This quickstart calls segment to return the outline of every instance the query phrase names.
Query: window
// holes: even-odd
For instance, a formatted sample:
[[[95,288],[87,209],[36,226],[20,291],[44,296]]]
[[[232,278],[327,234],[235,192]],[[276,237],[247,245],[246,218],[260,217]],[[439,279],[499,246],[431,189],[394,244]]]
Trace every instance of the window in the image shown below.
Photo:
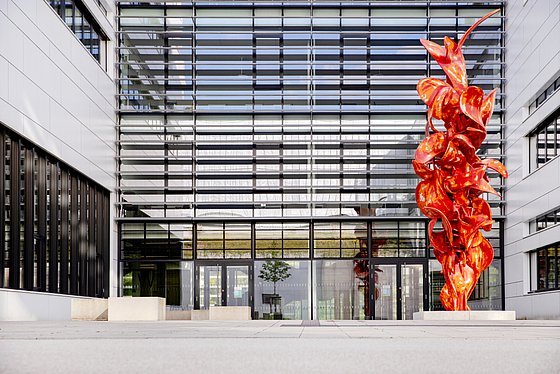
[[[346,257],[353,258],[362,250],[367,254],[367,224],[364,222],[327,222],[323,223],[316,223],[314,226],[314,256],[318,258],[331,258]]]
[[[0,123],[0,167],[4,172],[0,182],[0,216],[3,222],[0,226],[0,287],[15,289],[96,297],[109,297],[109,274],[110,212],[109,191],[24,139],[13,133]],[[133,238],[137,235],[132,226],[128,237]]]
[[[530,233],[536,232],[555,225],[560,223],[560,207],[543,214],[537,217],[529,222],[530,226]]]
[[[104,37],[100,27],[82,3],[78,0],[50,0],[50,4],[91,54],[100,64],[104,58],[104,54],[102,55],[101,51],[105,45],[106,37]]]
[[[197,238],[196,242],[197,258],[202,259],[233,258],[251,258],[251,228],[250,224],[240,223],[241,224],[227,223],[210,223],[206,224],[197,224]]]
[[[560,243],[556,243],[542,248],[530,253],[531,289],[531,291],[541,291],[555,289],[559,288],[558,252]]]
[[[309,223],[301,222],[293,222],[275,223],[272,222],[268,223],[261,223],[255,224],[255,235],[256,257],[259,258],[304,258],[309,257],[309,253],[310,243],[309,245],[310,230]]]
[[[530,170],[533,171],[539,168],[557,156],[560,152],[559,141],[560,111],[558,111],[543,122],[530,136]]]
[[[560,77],[557,78],[557,79],[550,84],[547,88],[543,90],[535,100],[529,104],[529,114],[531,114],[549,98],[553,94],[560,88]]]

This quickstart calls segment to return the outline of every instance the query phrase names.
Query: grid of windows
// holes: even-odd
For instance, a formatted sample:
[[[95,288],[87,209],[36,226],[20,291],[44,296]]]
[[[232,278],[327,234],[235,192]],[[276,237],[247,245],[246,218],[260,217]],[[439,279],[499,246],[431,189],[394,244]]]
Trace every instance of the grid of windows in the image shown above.
[[[560,275],[558,264],[559,266],[559,247],[560,243],[556,243],[549,246],[536,250],[530,254],[531,284],[531,291],[540,291],[554,289],[558,289]]]
[[[560,153],[560,133],[559,129],[560,125],[560,112],[557,112],[540,124],[537,128],[530,136],[530,155],[531,169],[535,170],[539,168],[555,157]]]
[[[142,283],[160,274],[161,282],[171,274],[164,263],[175,269],[193,265],[195,293],[204,285],[201,268],[248,262],[257,268],[268,259],[283,259],[294,266],[294,274],[286,285],[285,302],[300,312],[292,314],[304,318],[308,294],[320,295],[316,305],[325,313],[336,313],[336,299],[375,300],[376,287],[370,287],[367,273],[386,261],[432,264],[426,236],[426,219],[420,216],[414,193],[418,180],[410,164],[416,148],[424,136],[426,108],[417,95],[416,82],[427,76],[444,78],[443,72],[418,41],[421,37],[443,44],[444,35],[458,39],[481,16],[503,5],[503,1],[434,2],[430,1],[391,2],[314,0],[292,1],[118,1],[119,198],[120,253],[124,270],[122,291],[143,289]],[[492,17],[474,31],[464,49],[470,83],[487,91],[502,87],[503,18]],[[498,95],[494,114],[487,128],[488,137],[478,154],[502,160],[502,95]],[[480,307],[502,308],[497,292],[477,292]],[[499,222],[488,236],[495,248],[497,269],[502,267]],[[333,300],[329,297],[334,273],[344,273],[344,284]],[[501,288],[501,269],[486,277],[479,286]],[[494,216],[500,222],[503,200],[488,195]],[[490,183],[503,193],[502,179],[491,171]],[[355,315],[373,316],[368,300],[361,312],[353,308]],[[429,287],[439,293],[439,282]],[[194,306],[203,304],[194,294]],[[155,290],[143,287],[145,296]],[[299,296],[290,298],[288,288]],[[255,295],[262,291],[255,283]]]
[[[0,287],[87,296],[109,297],[109,194],[106,190],[5,128],[2,124],[0,130],[0,168],[4,172],[0,180],[0,216],[2,220],[0,227]]]
[[[427,242],[426,219],[417,218],[399,219],[377,217],[370,222],[353,219],[336,220],[324,219],[313,222],[294,220],[282,222],[256,220],[251,222],[235,221],[217,221],[193,223],[192,221],[176,221],[172,223],[161,221],[126,220],[120,225],[121,255],[122,260],[167,260],[269,258],[300,259],[318,258],[404,257],[427,258]],[[500,224],[498,221],[490,232],[483,233],[495,249],[495,255],[500,258]]]
[[[97,61],[102,62],[104,58],[104,51],[105,45],[104,41],[107,39],[102,32],[100,27],[80,0],[49,0],[50,4],[57,13]]]
[[[310,254],[310,224],[306,222],[287,222],[281,223],[268,222],[264,223],[255,223],[255,258],[308,258]]]
[[[459,37],[477,18],[502,3],[474,3],[465,7],[444,3],[391,7],[385,3],[353,2],[345,6],[328,2],[270,4],[226,1],[218,3],[200,1],[190,4],[119,2],[120,110],[119,141],[120,204],[122,217],[192,218],[205,217],[256,217],[401,216],[419,215],[413,194],[418,181],[409,162],[424,135],[425,109],[414,88],[418,80],[426,76],[444,76],[439,66],[431,60],[417,39],[426,38],[442,43],[443,36]],[[470,81],[487,91],[501,86],[502,46],[502,20],[497,16],[482,24],[464,47]],[[479,154],[502,158],[501,95],[488,128],[488,137]],[[490,197],[495,216],[501,214],[501,200]],[[498,190],[502,189],[500,177],[494,173],[491,182]]]
[[[529,108],[529,114],[531,114],[540,106],[551,96],[559,89],[560,89],[560,77],[559,77],[549,85],[546,89],[542,91],[534,101],[530,103]]]

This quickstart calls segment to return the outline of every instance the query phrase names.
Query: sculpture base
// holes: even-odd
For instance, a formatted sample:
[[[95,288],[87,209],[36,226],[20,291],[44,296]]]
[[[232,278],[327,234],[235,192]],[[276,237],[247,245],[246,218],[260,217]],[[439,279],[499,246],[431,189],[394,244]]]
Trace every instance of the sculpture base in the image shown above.
[[[421,311],[413,314],[413,320],[436,321],[456,321],[475,320],[482,321],[486,320],[488,321],[493,320],[510,321],[516,319],[516,311]]]

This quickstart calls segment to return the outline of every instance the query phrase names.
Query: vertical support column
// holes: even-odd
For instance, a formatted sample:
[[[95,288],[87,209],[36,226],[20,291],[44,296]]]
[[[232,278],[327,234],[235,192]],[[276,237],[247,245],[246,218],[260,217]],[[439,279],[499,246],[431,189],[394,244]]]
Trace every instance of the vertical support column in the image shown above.
[[[103,196],[102,211],[100,222],[102,228],[103,236],[102,234],[103,256],[103,297],[109,297],[110,286],[109,282],[110,272],[109,270],[110,266],[110,237],[109,233],[110,227],[110,215],[109,196],[109,192]]]
[[[71,184],[70,199],[71,197],[70,206],[70,225],[71,229],[70,261],[70,294],[74,295],[78,295],[79,290],[78,287],[79,280],[78,276],[79,266],[79,232],[78,209],[78,180],[76,174],[70,175]]]
[[[69,290],[68,284],[69,280],[69,204],[69,178],[68,171],[62,168],[61,173],[61,185],[60,200],[61,202],[60,207],[61,211],[60,218],[60,235],[61,239],[60,248],[60,293],[68,294]]]
[[[104,219],[102,206],[103,200],[103,196],[102,192],[98,190],[96,193],[95,216],[96,236],[95,242],[96,258],[96,286],[95,297],[103,297],[103,279],[105,273],[103,269],[103,250],[104,246],[103,239],[103,225]]]
[[[368,262],[368,266],[369,272],[368,281],[366,289],[366,296],[368,312],[366,318],[369,319],[374,319],[375,297],[375,267],[372,259],[373,255],[372,250],[372,238],[375,221],[370,221],[366,223],[367,233],[367,242]],[[368,208],[368,215],[370,211]],[[368,148],[369,151],[369,145]]]
[[[87,287],[87,282],[88,278],[87,273],[88,242],[87,233],[88,226],[87,215],[88,202],[87,201],[87,192],[88,184],[81,178],[80,183],[79,217],[79,255],[78,259],[79,265],[79,294],[83,296],[87,295],[88,288]]]
[[[50,192],[49,196],[50,200],[49,235],[49,254],[48,258],[49,268],[49,283],[48,292],[58,292],[58,238],[58,224],[59,220],[58,211],[58,180],[59,170],[57,164],[51,162],[50,167]]]
[[[20,193],[20,145],[19,141],[11,140],[10,175],[10,275],[9,286],[13,289],[20,289]]]
[[[87,263],[87,282],[88,288],[87,295],[92,297],[96,296],[96,251],[95,244],[96,240],[95,229],[95,207],[96,189],[91,184],[88,190],[88,240]]]
[[[23,278],[23,288],[27,290],[32,290],[34,287],[34,187],[33,178],[34,174],[33,161],[33,149],[25,149],[24,152],[24,237]]]
[[[256,227],[255,229],[256,224],[255,222],[251,222],[250,224],[251,232],[250,236],[251,244],[251,259],[253,259],[253,261],[256,257]]]
[[[505,227],[503,219],[498,221],[499,227],[499,236],[500,256],[501,272],[500,276],[501,286],[501,306],[502,310],[506,310],[505,289],[505,262],[504,243]]]
[[[47,256],[46,252],[47,222],[47,179],[46,160],[45,156],[39,154],[38,161],[37,186],[37,251],[37,286],[40,291],[46,291]]]

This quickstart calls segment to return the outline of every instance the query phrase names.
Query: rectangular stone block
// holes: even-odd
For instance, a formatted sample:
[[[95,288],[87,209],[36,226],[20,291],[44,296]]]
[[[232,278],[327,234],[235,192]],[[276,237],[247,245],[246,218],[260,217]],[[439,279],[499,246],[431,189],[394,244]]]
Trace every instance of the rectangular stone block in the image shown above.
[[[166,313],[166,320],[191,320],[191,311],[189,310],[167,310]]]
[[[516,311],[470,311],[470,320],[516,320]]]
[[[438,321],[454,321],[477,320],[515,320],[516,316],[515,311],[421,311],[413,314],[413,320]]]
[[[164,298],[156,297],[110,297],[108,303],[108,321],[156,321],[165,320],[166,313],[165,300]]]
[[[443,320],[447,321],[460,320],[469,320],[469,311],[451,311],[453,312],[445,311],[421,311],[413,314],[413,320]]]
[[[39,292],[7,289],[0,289],[0,321],[67,321],[71,320],[71,302],[76,297],[68,295],[52,294]]]
[[[210,306],[209,311],[209,320],[251,320],[251,307],[247,306]]]
[[[108,299],[92,298],[76,298],[72,299],[71,310],[71,316],[72,320],[104,321],[107,321],[108,317]]]
[[[209,310],[192,310],[191,313],[191,320],[209,320]]]

